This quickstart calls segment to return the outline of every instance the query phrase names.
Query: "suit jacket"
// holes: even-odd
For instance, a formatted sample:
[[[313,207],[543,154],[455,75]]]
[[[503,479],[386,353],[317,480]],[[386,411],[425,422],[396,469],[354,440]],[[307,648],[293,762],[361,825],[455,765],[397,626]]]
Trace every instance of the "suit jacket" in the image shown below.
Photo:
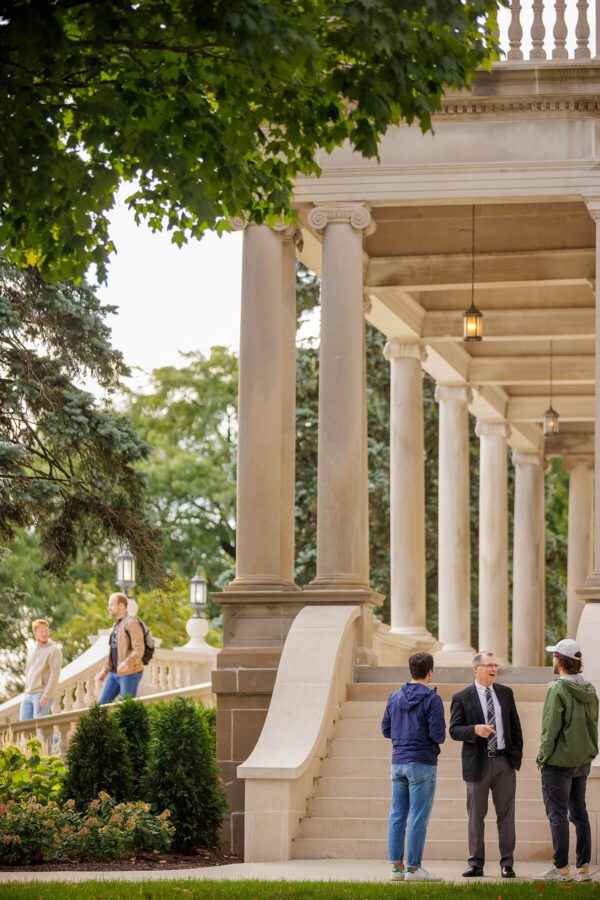
[[[453,695],[452,699],[449,732],[452,739],[463,742],[462,755],[462,765],[463,779],[470,782],[479,781],[483,778],[488,764],[487,747],[487,738],[478,737],[473,729],[476,724],[485,724],[485,718],[476,688],[474,684]],[[514,699],[513,692],[507,685],[494,684],[494,688],[501,707],[505,741],[506,755],[510,763],[517,771],[520,767],[523,753],[523,739],[521,726]]]

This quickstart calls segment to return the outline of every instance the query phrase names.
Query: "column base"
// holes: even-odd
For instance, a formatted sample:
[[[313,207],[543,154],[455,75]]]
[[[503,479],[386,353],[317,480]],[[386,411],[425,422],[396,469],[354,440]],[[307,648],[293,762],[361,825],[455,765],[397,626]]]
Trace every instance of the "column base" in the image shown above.
[[[600,601],[600,572],[594,571],[587,576],[584,588],[576,591],[578,596],[583,602],[594,601]]]
[[[389,634],[398,635],[409,640],[419,649],[428,650],[434,645],[436,651],[443,647],[424,626],[401,626],[395,627],[391,626]]]
[[[303,589],[305,592],[314,591],[370,591],[368,583],[362,581],[358,574],[352,574],[341,573],[324,576],[318,576]]]
[[[449,644],[444,644],[441,649],[434,654],[434,662],[436,666],[453,667],[471,667],[473,658],[476,652],[474,648],[465,645]]]
[[[294,583],[280,580],[271,576],[261,575],[254,576],[244,576],[234,578],[227,586],[223,588],[223,592],[250,592],[254,591],[261,592],[298,592],[302,589]]]

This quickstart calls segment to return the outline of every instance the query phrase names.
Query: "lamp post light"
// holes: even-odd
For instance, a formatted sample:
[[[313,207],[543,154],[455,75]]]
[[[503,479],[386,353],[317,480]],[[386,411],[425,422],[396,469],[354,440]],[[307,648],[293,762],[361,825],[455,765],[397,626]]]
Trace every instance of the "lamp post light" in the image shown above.
[[[475,205],[472,208],[472,236],[471,259],[471,303],[469,308],[463,314],[463,341],[468,342],[482,341],[483,336],[483,315],[479,309],[475,306]]]
[[[199,567],[195,575],[190,580],[190,605],[194,611],[194,618],[200,618],[200,614],[207,607],[208,587],[207,582],[203,577]]]
[[[136,582],[135,577],[136,573],[135,558],[127,547],[116,557],[116,574],[115,583],[121,588],[125,595],[129,597],[129,591],[134,587]]]

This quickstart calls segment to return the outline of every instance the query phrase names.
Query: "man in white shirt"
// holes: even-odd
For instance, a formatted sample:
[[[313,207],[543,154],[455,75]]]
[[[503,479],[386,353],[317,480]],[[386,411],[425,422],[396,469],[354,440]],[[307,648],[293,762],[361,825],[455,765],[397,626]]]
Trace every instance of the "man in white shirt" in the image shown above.
[[[25,673],[25,689],[20,710],[20,721],[36,719],[51,713],[53,700],[55,700],[62,663],[62,653],[60,647],[49,638],[49,622],[45,619],[37,619],[32,624],[32,631],[36,642],[28,649]]]

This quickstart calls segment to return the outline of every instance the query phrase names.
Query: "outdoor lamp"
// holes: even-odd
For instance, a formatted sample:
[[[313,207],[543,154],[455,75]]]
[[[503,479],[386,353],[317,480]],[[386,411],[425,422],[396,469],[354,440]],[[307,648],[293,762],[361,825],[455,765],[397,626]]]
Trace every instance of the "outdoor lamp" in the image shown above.
[[[116,577],[115,581],[121,588],[127,597],[129,593],[129,590],[135,586],[135,558],[128,548],[118,554],[116,561]]]
[[[471,303],[469,309],[463,313],[463,340],[467,342],[481,341],[483,336],[483,314],[477,308],[474,301],[475,289],[475,205],[472,208],[472,236],[471,259]]]
[[[202,610],[206,608],[207,604],[208,590],[208,586],[206,581],[202,575],[199,567],[198,570],[193,578],[190,579],[190,605],[193,609],[195,614],[194,617],[199,618]]]
[[[552,405],[553,369],[553,351],[552,342],[550,342],[550,369],[549,392],[549,407],[543,415],[542,424],[543,422],[543,435],[549,437],[559,434],[559,414],[554,409]]]

